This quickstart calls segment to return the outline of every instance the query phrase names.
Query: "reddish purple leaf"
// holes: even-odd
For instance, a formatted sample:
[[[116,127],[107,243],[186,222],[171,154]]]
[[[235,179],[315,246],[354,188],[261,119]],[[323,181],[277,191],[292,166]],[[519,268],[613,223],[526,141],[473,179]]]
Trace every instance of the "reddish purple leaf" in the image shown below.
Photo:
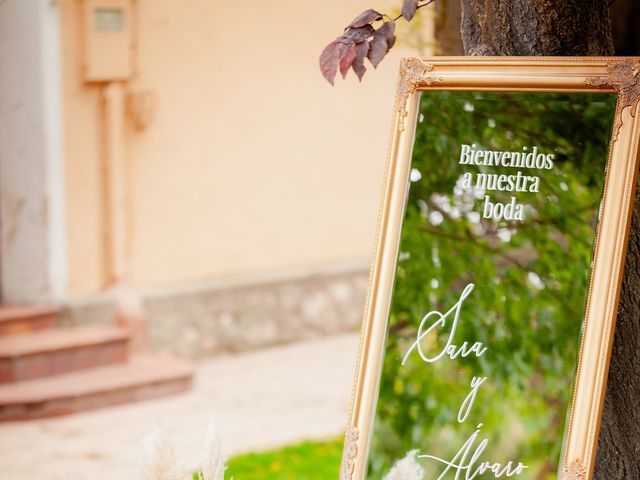
[[[402,15],[407,21],[411,21],[415,14],[417,10],[417,6],[418,0],[403,0],[402,10]]]
[[[383,24],[375,33],[375,35],[382,35],[386,38],[387,42],[388,49],[391,49],[395,43],[395,27],[396,25],[394,21],[388,21]]]
[[[359,28],[369,24],[374,21],[382,20],[383,15],[376,11],[372,9],[368,9],[359,15],[346,27],[347,29],[354,28]]]
[[[385,37],[381,35],[375,35],[371,41],[367,56],[372,65],[376,68],[388,52],[388,48],[387,41]]]
[[[352,66],[354,71],[361,81],[366,71],[366,68],[364,64],[364,58],[366,57],[369,50],[369,42],[365,41],[355,45],[355,51],[356,55],[353,61]]]
[[[345,33],[342,38],[348,43],[360,43],[367,39],[375,33],[375,29],[370,25],[365,25],[364,27],[348,29]]]
[[[347,49],[345,53],[341,57],[339,65],[341,74],[342,74],[343,78],[345,77],[350,67],[351,67],[356,56],[356,44],[351,44]]]
[[[337,39],[326,46],[322,52],[319,59],[319,63],[321,71],[325,79],[333,85],[335,77],[337,72],[339,59],[344,53],[347,47],[344,43]]]

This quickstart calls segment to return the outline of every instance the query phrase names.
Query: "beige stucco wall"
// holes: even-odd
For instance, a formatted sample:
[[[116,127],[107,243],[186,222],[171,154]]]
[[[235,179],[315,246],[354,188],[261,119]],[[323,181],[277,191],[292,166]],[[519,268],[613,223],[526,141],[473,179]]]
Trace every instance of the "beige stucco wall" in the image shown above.
[[[127,121],[125,152],[130,174],[130,283],[148,286],[300,268],[313,268],[329,263],[367,259],[372,247],[400,50],[392,53],[375,72],[370,70],[361,85],[353,76],[331,88],[319,75],[317,60],[320,50],[356,14],[372,5],[366,0],[330,1],[222,2],[209,0],[138,0],[137,76],[127,86],[128,90],[152,90],[157,96],[157,113],[150,127],[138,131]],[[102,199],[100,98],[99,87],[82,83],[79,1],[63,0],[61,5],[69,257],[69,290],[74,295],[99,291],[104,285],[104,207]]]

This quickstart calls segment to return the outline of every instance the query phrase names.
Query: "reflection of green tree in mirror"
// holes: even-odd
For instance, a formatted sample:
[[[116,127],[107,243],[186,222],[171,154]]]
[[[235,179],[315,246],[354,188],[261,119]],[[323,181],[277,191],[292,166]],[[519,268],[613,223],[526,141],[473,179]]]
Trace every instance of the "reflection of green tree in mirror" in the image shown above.
[[[450,460],[481,421],[483,435],[490,440],[482,459],[498,462],[520,461],[530,467],[519,478],[542,480],[555,478],[574,375],[594,238],[594,228],[602,191],[616,96],[608,94],[512,93],[431,91],[422,93],[412,164],[413,174],[403,228],[378,405],[369,459],[369,480],[380,480],[396,461],[413,449]],[[458,165],[461,144],[474,144],[481,150],[521,151],[524,146],[556,154],[552,170],[521,169],[523,174],[540,176],[540,193],[487,191],[493,202],[509,203],[511,195],[526,206],[525,222],[500,222],[481,218],[484,194],[461,189],[461,174],[477,172],[515,174],[518,168]],[[400,361],[413,341],[423,315],[432,310],[445,311],[455,303],[465,285],[471,281],[477,286],[464,304],[454,343],[479,341],[490,348],[484,356],[424,363],[414,354],[403,368]],[[456,417],[474,376],[487,376],[467,421],[459,424]],[[442,469],[436,463],[422,460],[429,479],[438,477]],[[446,328],[438,332],[438,346],[446,342]],[[489,472],[480,478],[494,478]],[[423,345],[435,343],[431,337]]]

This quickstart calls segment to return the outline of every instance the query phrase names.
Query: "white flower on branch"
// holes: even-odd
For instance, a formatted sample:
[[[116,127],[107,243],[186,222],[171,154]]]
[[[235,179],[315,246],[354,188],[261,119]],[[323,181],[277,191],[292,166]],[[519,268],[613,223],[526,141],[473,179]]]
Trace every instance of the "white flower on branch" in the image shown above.
[[[392,469],[384,478],[384,480],[423,480],[424,478],[425,472],[422,466],[417,463],[416,458],[418,451],[414,450],[408,453],[404,458],[396,462]]]

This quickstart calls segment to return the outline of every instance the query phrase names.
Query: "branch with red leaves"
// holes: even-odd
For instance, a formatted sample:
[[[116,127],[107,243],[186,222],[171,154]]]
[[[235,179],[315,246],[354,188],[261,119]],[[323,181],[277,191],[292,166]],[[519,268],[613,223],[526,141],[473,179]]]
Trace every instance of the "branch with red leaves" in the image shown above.
[[[394,18],[388,16],[371,9],[365,11],[356,17],[345,29],[344,33],[326,46],[322,52],[319,59],[320,69],[324,78],[333,85],[338,69],[344,78],[350,69],[354,71],[360,81],[366,72],[365,57],[376,68],[393,46],[395,42],[395,22],[401,18],[411,22],[418,9],[429,5],[436,0],[403,0],[401,14]],[[373,25],[379,25],[377,29]]]

